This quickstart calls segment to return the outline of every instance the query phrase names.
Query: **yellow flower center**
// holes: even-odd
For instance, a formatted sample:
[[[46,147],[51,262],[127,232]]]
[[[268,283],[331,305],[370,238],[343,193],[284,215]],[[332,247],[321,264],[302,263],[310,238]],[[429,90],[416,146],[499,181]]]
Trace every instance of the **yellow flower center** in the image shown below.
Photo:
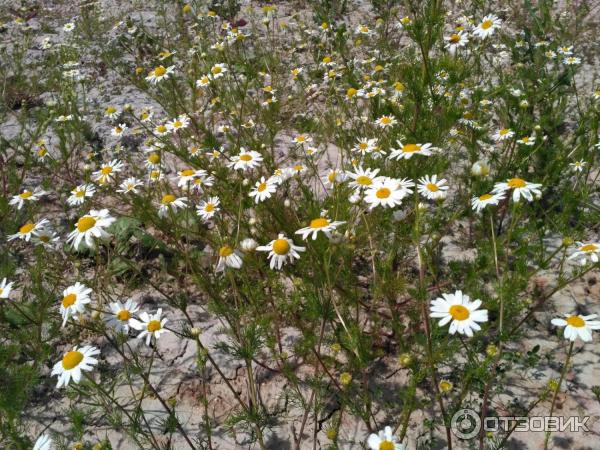
[[[278,239],[276,240],[275,240],[272,246],[273,251],[278,255],[285,255],[289,252],[290,248],[290,246],[289,242],[285,239]]]
[[[159,164],[161,160],[161,158],[159,154],[157,153],[153,153],[149,155],[148,160],[150,163],[155,164]]]
[[[267,188],[267,184],[266,182],[261,182],[257,188],[258,193],[259,192],[263,192]]]
[[[161,65],[161,66],[156,67],[154,70],[154,76],[157,77],[164,76],[167,71],[165,67]]]
[[[24,191],[23,193],[19,194],[20,198],[24,199],[28,199],[29,198],[33,195],[33,193],[29,191]]]
[[[67,295],[62,299],[62,306],[65,308],[67,308],[71,306],[75,303],[77,296],[76,298],[76,294],[72,293]]]
[[[573,327],[580,328],[585,326],[585,321],[581,318],[578,316],[571,316],[566,319],[567,324]]]
[[[252,160],[252,156],[249,154],[243,154],[239,156],[239,159],[243,161],[247,162]]]
[[[594,252],[599,249],[597,248],[599,247],[594,244],[586,244],[582,246],[581,246],[579,250],[585,252]]]
[[[436,192],[439,191],[439,187],[436,184],[432,183],[428,183],[426,186],[427,189],[432,192]]]
[[[180,172],[180,176],[184,177],[188,177],[194,175],[195,171],[192,169],[185,169]]]
[[[45,156],[47,154],[47,150],[44,148],[40,148],[38,151],[38,156],[41,157]]]
[[[391,193],[390,189],[384,187],[377,190],[376,195],[377,198],[382,199],[388,198],[391,194]]]
[[[24,234],[26,234],[30,232],[35,228],[35,224],[31,223],[27,223],[20,227],[19,232],[19,233]]]
[[[518,178],[512,178],[507,183],[509,188],[522,188],[526,186],[526,181],[522,179]]]
[[[453,44],[460,42],[460,38],[461,39],[459,34],[452,34],[449,38],[449,42]]]
[[[233,248],[227,245],[222,247],[221,247],[219,251],[219,256],[222,257],[227,257],[233,254],[234,252]]]
[[[411,153],[419,151],[421,148],[422,147],[418,144],[406,144],[404,145],[403,146],[402,151],[406,153]]]
[[[107,115],[108,114],[112,114],[116,112],[116,109],[114,107],[110,106],[108,107],[107,107],[105,111]]]
[[[379,443],[379,450],[395,450],[395,446],[393,442],[386,440]]]
[[[183,126],[183,123],[181,121],[177,120],[174,122],[173,123],[173,127],[175,128],[179,128]]]
[[[346,93],[347,97],[351,97],[350,98],[356,95],[358,91],[354,88],[349,88]]]
[[[64,370],[70,370],[76,367],[80,364],[84,357],[82,353],[78,351],[68,351],[64,356],[62,360],[62,365]]]
[[[164,205],[169,204],[176,200],[176,198],[174,195],[170,194],[167,194],[162,197],[161,202]]]
[[[166,125],[160,125],[156,127],[156,131],[159,133],[165,133],[169,130],[168,129]]]
[[[392,121],[390,117],[386,116],[385,116],[381,118],[381,123],[385,125],[387,125],[391,124]]]
[[[152,320],[148,323],[147,327],[147,331],[151,332],[155,332],[161,329],[161,325],[160,321],[156,320]]]
[[[493,23],[494,22],[488,19],[482,22],[481,27],[482,29],[486,30],[492,27]]]
[[[470,313],[468,309],[464,306],[460,305],[452,305],[449,310],[450,315],[451,315],[454,320],[462,321],[467,319],[470,317]]]
[[[128,321],[131,317],[131,315],[129,311],[127,310],[120,310],[116,315],[117,319],[121,321]]]
[[[503,136],[509,133],[510,130],[506,128],[504,128],[499,131],[499,133],[502,137]]]
[[[113,169],[111,166],[104,166],[103,168],[102,166],[101,173],[103,175],[108,175],[112,173]]]
[[[329,220],[325,218],[319,218],[311,220],[309,227],[313,229],[317,229],[325,227],[329,225]]]
[[[492,195],[488,193],[484,194],[480,196],[479,195],[479,200],[486,201],[484,200],[488,200],[493,197],[492,196]]]
[[[372,184],[372,181],[370,177],[363,175],[356,177],[356,183],[363,186],[368,186]]]
[[[211,70],[211,72],[215,75],[220,74],[222,72],[222,68],[218,66],[213,66]]]
[[[96,223],[96,219],[90,216],[85,216],[81,218],[78,221],[76,226],[78,231],[82,233],[92,228]]]
[[[214,204],[210,203],[207,203],[204,209],[206,213],[207,212],[212,212],[216,209],[215,208]]]

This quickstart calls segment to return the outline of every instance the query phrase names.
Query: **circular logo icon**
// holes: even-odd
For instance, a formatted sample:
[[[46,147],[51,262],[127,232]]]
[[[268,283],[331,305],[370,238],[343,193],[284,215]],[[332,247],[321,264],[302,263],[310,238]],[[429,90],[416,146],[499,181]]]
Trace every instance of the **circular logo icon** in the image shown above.
[[[468,409],[461,409],[454,414],[451,420],[451,428],[454,435],[462,439],[470,439],[478,435],[481,428],[481,420],[478,414],[474,410]]]

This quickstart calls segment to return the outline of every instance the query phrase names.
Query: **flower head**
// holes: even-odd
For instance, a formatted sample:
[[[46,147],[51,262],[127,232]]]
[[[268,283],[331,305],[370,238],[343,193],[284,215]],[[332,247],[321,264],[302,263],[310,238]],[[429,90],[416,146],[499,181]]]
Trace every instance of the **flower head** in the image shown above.
[[[592,340],[592,330],[596,330],[600,329],[600,321],[595,320],[598,316],[595,314],[585,316],[577,315],[564,314],[564,318],[558,318],[552,319],[551,323],[556,326],[561,327],[565,327],[564,332],[564,338],[571,341],[574,341],[578,338],[585,342],[588,342]]]
[[[93,357],[100,353],[100,350],[92,346],[86,346],[78,348],[76,345],[72,350],[65,353],[62,359],[54,365],[51,374],[53,376],[58,375],[57,389],[63,386],[67,386],[72,377],[75,383],[79,383],[81,379],[82,371],[91,371],[93,367],[98,361]]]
[[[463,295],[462,291],[458,290],[453,294],[444,294],[431,302],[431,312],[430,316],[433,318],[442,318],[439,322],[439,326],[443,326],[451,322],[449,332],[451,334],[459,333],[472,337],[474,331],[479,331],[481,328],[479,323],[488,322],[488,311],[478,309],[481,305],[481,300],[476,300],[471,302],[469,296]]]

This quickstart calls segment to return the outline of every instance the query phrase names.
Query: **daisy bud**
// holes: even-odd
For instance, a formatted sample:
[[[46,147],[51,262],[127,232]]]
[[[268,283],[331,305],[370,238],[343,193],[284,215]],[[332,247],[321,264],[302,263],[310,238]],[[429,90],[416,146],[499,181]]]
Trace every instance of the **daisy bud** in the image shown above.
[[[251,226],[255,225],[257,221],[256,222],[256,218],[252,217],[251,217],[248,222],[249,225]]]
[[[202,332],[200,328],[194,327],[190,329],[190,335],[193,337],[197,338]]]
[[[566,247],[570,246],[574,244],[574,240],[573,239],[569,237],[565,237],[564,239],[563,237],[562,245]]]
[[[340,382],[343,386],[347,386],[351,383],[352,379],[352,375],[350,373],[346,372],[345,372],[340,375]]]
[[[520,107],[524,109],[529,107],[529,102],[526,100],[522,100],[519,105]]]
[[[498,351],[498,347],[493,344],[489,344],[486,349],[486,353],[489,357],[493,357],[497,355]]]
[[[91,313],[91,317],[93,320],[97,320],[100,316],[100,312],[96,310],[95,310]]]
[[[441,380],[439,383],[439,388],[442,393],[449,393],[453,388],[453,383],[448,380]]]
[[[253,239],[251,238],[247,238],[243,240],[242,240],[240,244],[240,247],[244,252],[249,253],[256,251],[254,250],[258,247],[258,243]]]
[[[408,353],[404,353],[400,355],[398,361],[400,366],[404,368],[408,367],[411,363],[412,362],[412,358],[410,354]]]
[[[250,180],[246,178],[242,181],[242,185],[245,187],[246,187],[250,184]]]
[[[484,163],[480,161],[477,161],[472,165],[471,170],[471,174],[474,176],[482,177],[486,177],[490,172],[490,168]]]
[[[258,233],[258,231],[255,227],[251,227],[253,228],[250,228],[250,234],[255,235],[259,234]]]
[[[336,439],[337,437],[337,432],[336,430],[331,428],[326,431],[326,437],[330,440],[332,441]]]
[[[341,350],[341,345],[339,343],[335,343],[331,345],[331,349],[334,354],[336,354],[340,352]]]
[[[284,205],[287,209],[288,208],[291,206],[291,201],[289,199],[285,199],[284,201]]]
[[[556,391],[558,388],[558,380],[554,379],[550,379],[552,380],[549,380],[547,385],[548,389],[552,391]]]

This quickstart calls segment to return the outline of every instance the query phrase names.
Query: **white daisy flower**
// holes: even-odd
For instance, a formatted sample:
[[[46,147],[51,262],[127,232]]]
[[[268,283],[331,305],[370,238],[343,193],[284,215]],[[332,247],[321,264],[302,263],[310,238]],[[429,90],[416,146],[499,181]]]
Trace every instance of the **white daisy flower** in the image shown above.
[[[114,127],[111,132],[111,135],[115,137],[122,137],[128,129],[129,128],[125,123],[121,123]]]
[[[254,189],[250,191],[249,196],[253,198],[257,204],[271,197],[272,194],[276,192],[277,184],[270,179],[272,178],[267,179],[267,181],[263,175],[260,180],[256,182]]]
[[[479,331],[481,328],[478,323],[488,322],[488,310],[478,310],[482,303],[479,299],[471,302],[469,296],[462,294],[462,291],[458,290],[453,294],[442,294],[443,298],[439,297],[431,302],[431,312],[430,317],[435,318],[441,318],[438,325],[443,326],[451,322],[449,330],[450,335],[457,333],[473,337],[473,331]]]
[[[117,189],[117,193],[131,193],[138,194],[139,192],[138,187],[143,185],[143,182],[134,177],[130,177],[123,181],[120,185],[119,189]]]
[[[333,187],[338,184],[343,182],[346,178],[345,172],[334,169],[330,169],[328,173],[322,179],[325,185],[329,187]]]
[[[112,235],[105,231],[105,228],[109,227],[116,219],[110,216],[109,212],[106,208],[101,210],[90,210],[88,214],[80,218],[77,222],[74,230],[69,235],[67,238],[67,242],[72,242],[75,249],[78,249],[83,241],[87,247],[92,249],[95,248],[95,239],[106,240],[110,238]]]
[[[552,324],[559,327],[565,327],[564,332],[564,338],[571,341],[575,341],[578,338],[585,342],[592,341],[592,330],[596,330],[600,329],[600,321],[595,320],[598,316],[595,314],[585,316],[564,314],[565,319],[561,318],[555,318],[551,320]]]
[[[112,302],[109,304],[110,312],[106,317],[107,323],[117,331],[126,334],[129,332],[130,327],[133,327],[134,320],[133,316],[139,309],[139,305],[131,299],[128,299],[123,305],[120,301]]]
[[[536,139],[535,133],[534,135],[529,136],[525,136],[517,140],[517,143],[521,145],[530,146],[531,146],[535,145]]]
[[[566,65],[577,65],[581,64],[581,58],[572,56],[566,57],[568,58],[563,59],[563,63]]]
[[[24,206],[25,202],[34,202],[39,200],[41,196],[48,194],[39,187],[37,187],[32,191],[28,190],[24,190],[19,194],[12,196],[11,200],[9,201],[9,205],[15,205],[19,211]]]
[[[9,298],[10,293],[11,293],[14,282],[9,282],[8,283],[7,278],[3,278],[2,282],[0,282],[0,299],[5,299]]]
[[[352,151],[359,153],[363,155],[373,152],[378,146],[378,140],[375,138],[360,138],[358,142],[352,149]]]
[[[312,138],[310,136],[303,134],[299,134],[292,139],[292,143],[293,142],[300,145],[309,144],[311,141],[312,143]]]
[[[600,251],[600,243],[588,243],[578,242],[577,245],[578,245],[577,250],[567,259],[579,259],[580,265],[586,265],[589,257],[590,263],[598,263],[599,259]]]
[[[508,128],[503,128],[496,131],[492,138],[495,142],[500,142],[505,141],[511,138],[515,135],[515,132]]]
[[[193,182],[194,179],[198,177],[203,177],[207,175],[206,171],[202,169],[194,169],[188,168],[178,172],[178,184],[177,182],[178,187],[186,187],[189,183]]]
[[[203,75],[200,79],[196,80],[195,86],[197,87],[195,88],[201,88],[203,89],[209,86],[211,81],[208,75]]]
[[[376,180],[378,179],[377,174],[379,173],[379,169],[372,169],[368,168],[364,169],[359,166],[354,169],[354,172],[350,171],[347,171],[346,174],[352,180],[348,185],[356,190],[363,190],[368,188],[373,185]]]
[[[541,184],[534,183],[530,183],[520,178],[512,178],[504,182],[495,183],[492,193],[503,193],[511,189],[514,191],[512,195],[513,201],[518,202],[521,197],[530,202],[534,199],[534,195],[538,199],[541,195]]]
[[[104,114],[105,116],[106,117],[112,120],[112,119],[116,119],[120,115],[120,111],[115,107],[110,105],[105,108]]]
[[[181,197],[177,198],[174,194],[166,194],[162,196],[159,206],[158,212],[159,217],[164,217],[168,215],[170,210],[172,213],[176,213],[179,210],[187,207],[187,197]]]
[[[583,172],[584,169],[587,164],[587,162],[583,160],[580,160],[569,164],[573,171],[578,172]]]
[[[85,310],[85,305],[91,302],[90,294],[92,293],[92,289],[78,282],[75,283],[75,284],[66,288],[63,292],[63,297],[60,304],[60,312],[63,319],[62,326],[64,327],[69,317],[77,317],[77,314],[82,314]]]
[[[162,137],[167,135],[171,133],[172,129],[165,124],[159,124],[154,128],[153,133],[156,137]]]
[[[287,262],[293,263],[295,259],[301,258],[298,252],[305,252],[305,247],[298,246],[294,245],[293,241],[285,236],[284,234],[280,233],[277,239],[271,241],[268,245],[256,247],[256,250],[269,252],[268,257],[270,260],[270,268],[280,270],[283,265]]]
[[[26,240],[24,241],[29,242],[32,237],[38,235],[40,231],[49,223],[47,219],[43,219],[38,222],[28,222],[20,227],[17,233],[8,236],[7,240],[10,241],[17,239]]]
[[[205,221],[209,220],[220,210],[219,205],[220,205],[220,201],[218,197],[210,197],[205,201],[201,201],[197,208],[197,214]]]
[[[165,68],[163,65],[159,65],[154,69],[150,71],[148,75],[145,79],[152,84],[156,84],[161,81],[169,78],[171,74],[173,74],[175,70],[175,66],[173,65]]]
[[[222,63],[220,63],[212,66],[210,70],[210,75],[209,75],[211,79],[217,79],[223,77],[228,71],[228,69],[226,65]]]
[[[472,209],[477,212],[481,212],[486,206],[491,205],[497,206],[501,200],[505,198],[505,193],[486,193],[477,197],[473,197],[471,201]]]
[[[79,383],[81,379],[82,371],[90,371],[98,362],[94,356],[100,354],[100,350],[92,346],[85,346],[78,348],[76,345],[72,350],[64,354],[62,360],[56,363],[52,369],[51,376],[58,375],[58,381],[56,387],[60,388],[67,385],[72,377],[75,383]]]
[[[415,143],[410,143],[404,144],[400,141],[396,141],[400,147],[397,149],[391,149],[392,151],[389,156],[389,159],[410,159],[413,155],[417,155],[428,156],[432,155],[432,144],[430,143],[421,144]]]
[[[33,450],[52,450],[53,448],[53,442],[49,435],[47,434],[43,434],[39,436],[34,445]]]
[[[404,450],[404,445],[403,445],[397,441],[397,437],[393,435],[392,430],[390,426],[386,426],[384,429],[377,434],[373,433],[368,437],[367,444],[371,450]]]
[[[167,123],[167,127],[171,130],[175,132],[188,127],[190,122],[190,117],[185,114],[181,114],[176,118]]]
[[[216,272],[221,272],[227,267],[237,269],[241,268],[242,264],[242,260],[239,252],[235,249],[228,245],[224,245],[219,249],[218,253],[219,257],[216,268]]]
[[[91,198],[95,193],[95,187],[91,184],[81,184],[71,191],[71,194],[67,200],[67,203],[72,206],[77,206],[83,204],[86,198]]]
[[[397,122],[396,118],[392,116],[386,115],[379,117],[375,122],[375,124],[379,127],[384,129],[389,127],[393,127]]]
[[[169,331],[164,327],[168,320],[169,319],[163,318],[161,320],[162,310],[160,307],[155,314],[149,314],[146,312],[142,312],[139,316],[140,320],[135,319],[131,319],[128,324],[133,328],[141,332],[136,338],[141,339],[145,337],[146,345],[150,345],[150,342],[153,336],[157,341],[162,334]]]
[[[121,171],[123,167],[123,163],[115,158],[114,160],[102,165],[100,169],[92,174],[94,181],[96,181],[100,184],[105,184],[111,181],[115,176],[115,174]]]
[[[341,225],[347,223],[344,221],[331,221],[325,217],[320,217],[310,221],[309,227],[302,228],[296,231],[295,234],[301,235],[304,240],[307,240],[310,235],[312,235],[312,239],[316,240],[319,232],[323,232],[329,239],[331,237],[331,233],[337,229]]]
[[[378,177],[374,184],[368,187],[365,193],[365,202],[369,204],[371,209],[375,208],[376,206],[393,207],[400,205],[403,199],[409,194],[413,192],[411,188],[415,186],[412,181],[405,179],[397,179],[386,177]]]
[[[446,185],[447,181],[446,179],[442,179],[438,180],[436,175],[426,176],[419,179],[419,183],[417,187],[419,193],[425,197],[430,200],[440,200],[446,198],[449,187]]]
[[[476,36],[481,39],[484,39],[494,34],[495,30],[501,26],[502,22],[497,16],[492,14],[484,17],[481,23],[474,28],[472,32],[474,36]]]
[[[52,230],[51,226],[44,226],[36,232],[36,233],[32,238],[32,242],[37,245],[40,245],[48,249],[54,249],[58,248],[56,244],[60,241],[60,238],[56,232]]]
[[[229,162],[228,166],[236,170],[245,170],[254,168],[259,166],[263,159],[262,155],[255,151],[247,151],[242,147],[239,154],[232,157],[230,162]]]
[[[468,35],[462,30],[452,34],[444,38],[446,42],[445,48],[449,50],[452,53],[456,52],[457,49],[465,46],[469,42]]]

